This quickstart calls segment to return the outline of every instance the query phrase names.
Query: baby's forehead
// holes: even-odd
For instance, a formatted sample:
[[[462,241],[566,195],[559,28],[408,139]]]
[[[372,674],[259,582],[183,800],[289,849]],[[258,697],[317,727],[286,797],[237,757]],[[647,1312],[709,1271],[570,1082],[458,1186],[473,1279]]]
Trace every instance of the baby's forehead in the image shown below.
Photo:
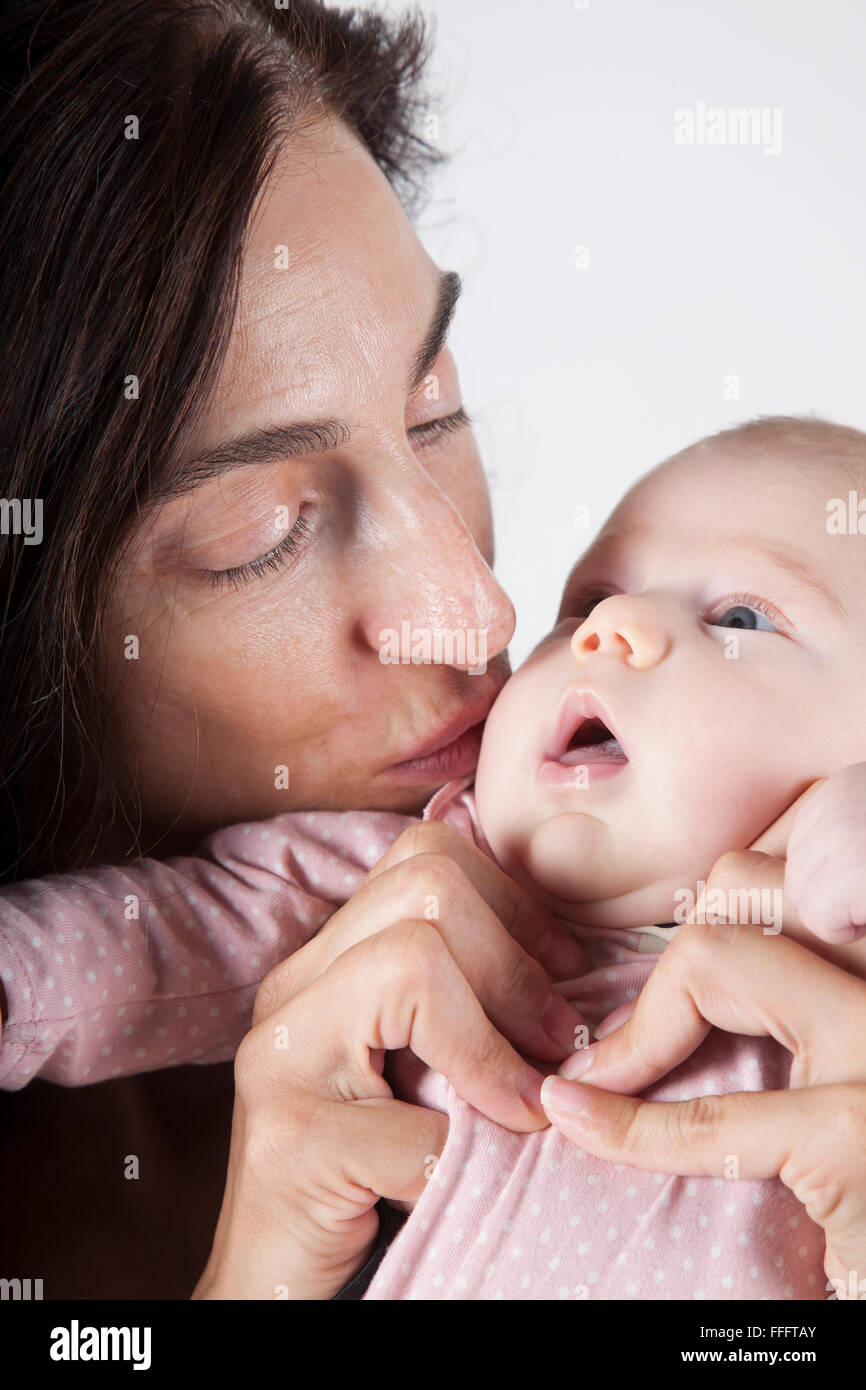
[[[798,519],[805,534],[823,535],[830,501],[855,489],[866,498],[866,446],[859,456],[849,452],[809,448],[806,441],[791,442],[762,440],[711,438],[689,447],[658,465],[637,482],[614,509],[599,538],[651,528],[705,533],[709,537],[720,531],[740,532],[745,519],[767,532],[783,535],[791,522]]]
[[[803,438],[710,438],[672,456],[639,480],[613,511],[579,565],[605,558],[624,562],[645,557],[663,562],[666,555],[691,556],[695,564],[708,566],[721,555],[730,560],[765,549],[777,556],[790,553],[826,579],[856,575],[859,592],[866,569],[866,435],[862,447],[829,448],[826,438],[818,445]],[[866,608],[858,593],[858,607]]]

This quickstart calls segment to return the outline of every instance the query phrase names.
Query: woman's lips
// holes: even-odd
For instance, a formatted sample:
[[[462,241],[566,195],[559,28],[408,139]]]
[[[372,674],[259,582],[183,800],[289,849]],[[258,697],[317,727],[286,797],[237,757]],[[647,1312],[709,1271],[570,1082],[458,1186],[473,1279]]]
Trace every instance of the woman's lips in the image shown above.
[[[423,784],[433,784],[447,781],[452,778],[464,776],[475,770],[479,757],[484,721],[476,724],[435,752],[398,763],[388,769],[389,774],[398,776],[401,781]]]
[[[611,777],[628,765],[628,760],[605,707],[591,691],[573,691],[568,693],[562,703],[553,736],[547,748],[538,772],[538,781],[544,786],[566,786],[578,789],[584,789]]]
[[[466,775],[476,768],[480,749],[483,726],[492,702],[488,702],[481,710],[451,721],[436,734],[416,746],[411,757],[393,764],[387,770],[388,775],[395,775],[402,781],[433,784]]]

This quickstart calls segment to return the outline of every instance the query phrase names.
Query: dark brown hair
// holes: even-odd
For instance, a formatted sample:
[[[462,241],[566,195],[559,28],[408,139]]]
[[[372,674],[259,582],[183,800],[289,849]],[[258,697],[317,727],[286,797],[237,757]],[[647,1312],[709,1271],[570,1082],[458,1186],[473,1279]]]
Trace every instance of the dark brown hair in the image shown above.
[[[0,881],[85,864],[120,811],[96,662],[104,585],[121,542],[187,438],[216,375],[233,322],[244,238],[254,201],[284,141],[322,106],[352,126],[411,210],[428,166],[439,157],[416,132],[429,36],[417,14],[395,18],[298,0],[283,7],[261,0],[26,0],[8,7],[0,26],[0,333],[0,495],[6,499],[42,499],[44,540],[27,546],[20,535],[0,535],[0,748]],[[139,377],[139,399],[126,399],[125,380]]]

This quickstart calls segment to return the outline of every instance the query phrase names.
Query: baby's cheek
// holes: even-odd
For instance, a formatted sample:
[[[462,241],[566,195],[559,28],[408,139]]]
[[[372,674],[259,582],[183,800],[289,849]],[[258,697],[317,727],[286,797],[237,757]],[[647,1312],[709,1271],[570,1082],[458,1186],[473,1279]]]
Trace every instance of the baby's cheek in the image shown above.
[[[680,809],[679,831],[689,851],[699,859],[713,861],[726,851],[747,848],[787,807],[800,792],[802,784],[790,760],[753,746],[749,739],[735,742],[715,740],[710,733],[705,747],[695,759],[683,758],[672,788],[675,804]]]
[[[512,875],[519,877],[529,839],[534,828],[545,813],[538,803],[538,790],[535,781],[537,759],[532,741],[532,721],[527,718],[524,706],[518,700],[506,708],[501,695],[486,723],[475,781],[476,808],[483,832],[498,862]]]
[[[493,718],[495,707],[485,727],[475,780],[475,793],[478,816],[485,835],[496,854],[508,831],[509,817],[521,803],[521,799],[509,784],[509,772],[510,764],[504,744],[504,738],[498,736],[496,723]]]

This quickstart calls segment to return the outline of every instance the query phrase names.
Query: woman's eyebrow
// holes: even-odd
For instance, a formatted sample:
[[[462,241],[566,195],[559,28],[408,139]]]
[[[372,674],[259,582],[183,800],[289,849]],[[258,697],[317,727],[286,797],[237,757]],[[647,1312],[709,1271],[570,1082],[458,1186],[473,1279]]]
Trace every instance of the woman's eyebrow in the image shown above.
[[[454,271],[440,273],[437,300],[432,319],[424,340],[417,354],[407,389],[410,395],[419,387],[441,351],[447,336],[462,287],[459,275]]]
[[[153,500],[163,500],[169,496],[179,496],[231,470],[248,465],[275,463],[287,458],[331,451],[347,443],[351,433],[347,422],[336,419],[320,419],[254,429],[243,435],[226,440],[201,452],[178,466],[176,473],[154,495]]]

